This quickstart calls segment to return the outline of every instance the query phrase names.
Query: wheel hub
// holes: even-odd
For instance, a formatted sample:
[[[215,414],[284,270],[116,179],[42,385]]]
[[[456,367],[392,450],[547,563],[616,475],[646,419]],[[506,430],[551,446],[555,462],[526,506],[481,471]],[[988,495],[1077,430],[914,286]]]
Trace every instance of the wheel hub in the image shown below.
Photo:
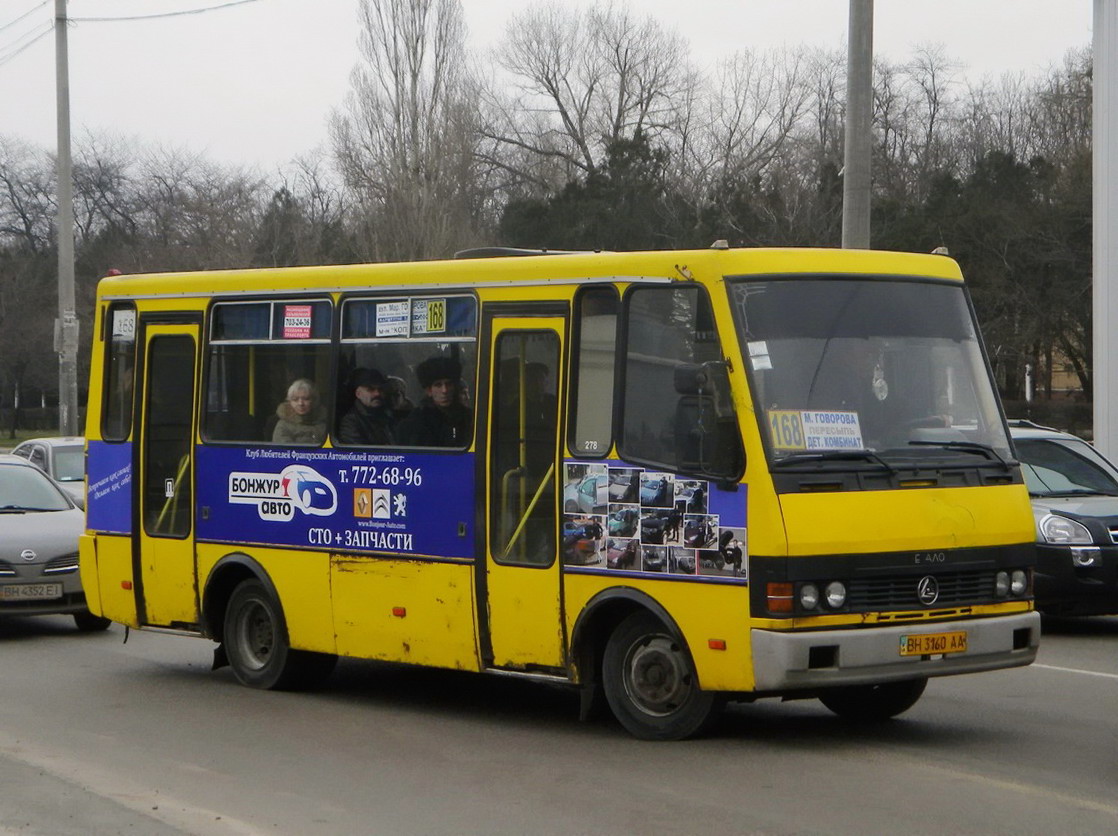
[[[691,691],[692,685],[686,662],[678,646],[667,637],[659,636],[632,648],[626,667],[626,689],[633,702],[648,714],[665,715],[675,710],[684,702]]]
[[[246,661],[250,666],[258,669],[265,667],[275,645],[275,634],[272,620],[266,609],[258,604],[246,607],[242,614],[241,627],[242,645],[245,651]]]

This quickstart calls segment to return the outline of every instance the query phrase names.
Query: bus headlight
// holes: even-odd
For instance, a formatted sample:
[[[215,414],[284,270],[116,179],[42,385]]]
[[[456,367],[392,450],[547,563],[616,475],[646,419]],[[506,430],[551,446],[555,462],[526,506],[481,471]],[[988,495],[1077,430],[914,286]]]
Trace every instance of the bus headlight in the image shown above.
[[[813,610],[817,608],[819,604],[819,590],[816,584],[812,583],[804,583],[800,588],[799,600],[801,607],[805,610]]]
[[[1011,594],[1016,597],[1024,596],[1028,588],[1028,580],[1027,573],[1023,570],[1014,570],[1011,576],[1009,589]]]
[[[825,588],[825,596],[827,605],[833,609],[838,609],[844,606],[846,598],[846,589],[844,584],[839,581],[831,581]]]
[[[995,596],[1001,598],[1007,597],[1010,587],[1010,576],[1008,571],[1000,571],[996,573],[995,582]]]
[[[1059,515],[1047,514],[1039,520],[1038,527],[1042,542],[1061,545],[1084,544],[1093,544],[1093,538],[1089,530],[1079,522]]]

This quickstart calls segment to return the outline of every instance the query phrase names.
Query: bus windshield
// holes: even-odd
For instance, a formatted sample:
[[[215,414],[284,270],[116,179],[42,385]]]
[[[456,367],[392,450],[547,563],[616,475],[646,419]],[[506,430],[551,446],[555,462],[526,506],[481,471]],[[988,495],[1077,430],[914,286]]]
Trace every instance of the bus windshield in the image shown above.
[[[951,455],[974,460],[976,452],[995,462],[1011,457],[1010,448],[964,289],[960,284],[878,278],[795,278],[735,281],[731,286],[732,300],[755,400],[764,420],[770,456],[773,463],[810,456],[835,457],[872,453],[875,462],[899,456]]]

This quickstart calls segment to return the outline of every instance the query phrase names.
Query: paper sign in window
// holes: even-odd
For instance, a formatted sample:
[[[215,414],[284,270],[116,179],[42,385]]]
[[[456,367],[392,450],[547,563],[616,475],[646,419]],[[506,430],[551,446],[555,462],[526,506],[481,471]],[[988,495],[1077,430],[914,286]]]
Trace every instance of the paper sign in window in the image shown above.
[[[864,449],[858,413],[847,411],[818,411],[806,410],[801,412],[801,418],[806,449],[811,450],[835,450],[850,449],[859,450]]]
[[[413,301],[412,318],[412,335],[432,334],[443,333],[446,329],[446,299],[418,299]]]
[[[312,309],[311,305],[284,305],[282,334],[284,339],[309,339],[311,335]]]
[[[376,305],[376,337],[407,337],[409,333],[409,301],[404,301],[380,303]]]

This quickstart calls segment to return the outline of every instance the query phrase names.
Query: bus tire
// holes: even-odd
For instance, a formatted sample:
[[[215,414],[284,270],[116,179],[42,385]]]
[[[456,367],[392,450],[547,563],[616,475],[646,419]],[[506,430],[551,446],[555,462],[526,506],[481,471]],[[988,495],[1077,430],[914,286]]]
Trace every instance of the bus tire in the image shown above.
[[[713,693],[702,691],[685,645],[652,614],[642,611],[631,615],[621,622],[608,639],[603,658],[603,687],[612,712],[625,729],[640,740],[678,740],[693,736],[706,729],[717,714],[718,703]]]
[[[105,630],[112,624],[111,620],[93,614],[87,610],[73,613],[73,619],[78,630],[82,632],[96,632]]]
[[[868,685],[836,687],[820,694],[819,699],[832,712],[845,719],[857,722],[875,722],[887,720],[900,714],[912,707],[924,692],[928,679],[924,678]]]
[[[262,582],[254,578],[240,582],[229,599],[225,615],[223,641],[230,666],[239,682],[250,687],[273,690],[298,690],[316,686],[331,673],[336,663],[336,656],[290,649],[281,605]]]

